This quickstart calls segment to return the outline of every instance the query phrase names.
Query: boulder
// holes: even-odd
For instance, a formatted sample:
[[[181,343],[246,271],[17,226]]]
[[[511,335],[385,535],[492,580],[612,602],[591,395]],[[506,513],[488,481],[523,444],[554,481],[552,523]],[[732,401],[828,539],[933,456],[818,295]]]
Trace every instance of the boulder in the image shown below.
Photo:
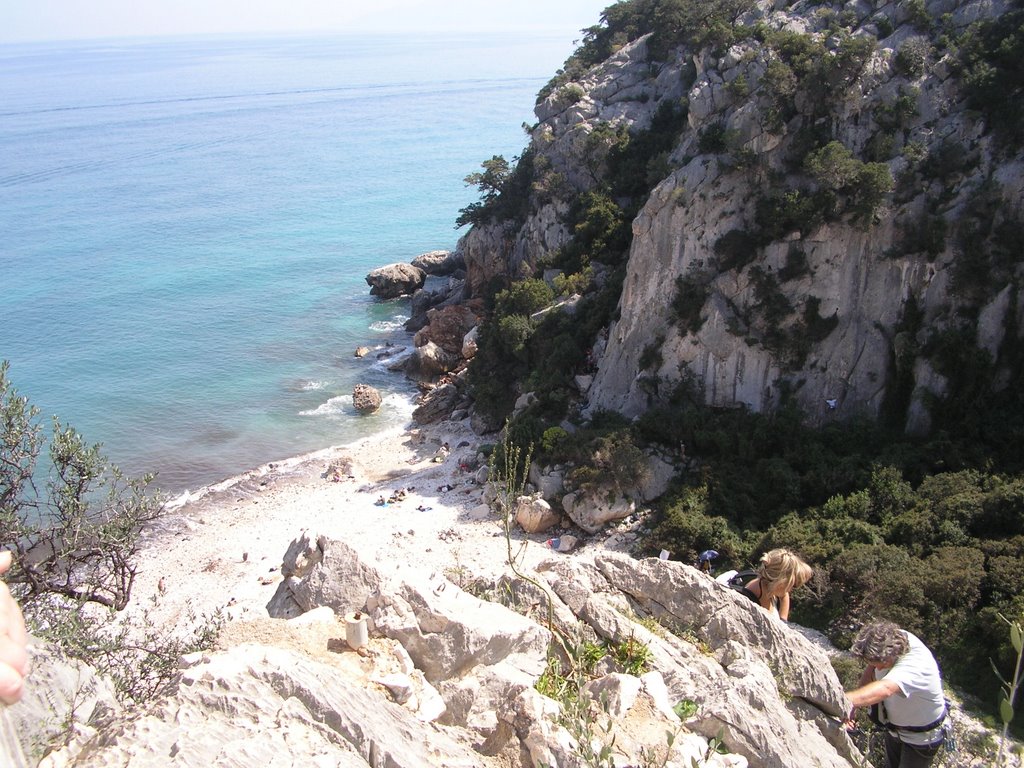
[[[528,476],[529,482],[535,487],[542,498],[549,499],[559,498],[564,492],[564,470],[547,467],[542,467],[535,462],[530,465]]]
[[[361,413],[370,413],[374,412],[380,408],[382,402],[382,398],[378,390],[366,384],[356,384],[353,390],[352,396],[354,408]]]
[[[613,495],[610,499],[607,492],[599,491],[593,493],[582,490],[577,490],[562,497],[561,503],[567,514],[580,528],[589,533],[596,533],[609,522],[626,518],[636,511],[636,502],[620,495]]]
[[[465,305],[457,305],[432,309],[427,312],[428,324],[415,334],[414,341],[415,346],[421,346],[432,341],[452,356],[461,357],[465,336],[478,324],[479,319],[475,312]]]
[[[317,536],[316,547],[320,554],[319,560],[310,559],[311,566],[304,569],[303,575],[286,578],[279,586],[276,594],[267,608],[271,616],[283,617],[280,612],[281,608],[292,602],[305,612],[324,605],[330,607],[339,615],[365,610],[368,597],[380,589],[382,578],[377,570],[363,562],[356,551],[342,541]],[[289,547],[289,552],[296,549],[308,548],[309,537],[305,534]]]
[[[460,388],[453,382],[446,382],[435,387],[421,397],[417,406],[413,411],[412,418],[418,425],[434,423],[448,417],[455,408],[461,397]]]
[[[646,458],[646,470],[641,474],[641,478],[636,490],[641,500],[648,501],[658,498],[665,493],[679,471],[676,465],[660,454],[648,451]]]
[[[463,359],[469,360],[476,356],[478,346],[479,326],[475,326],[464,336],[461,351]]]
[[[516,500],[515,515],[515,520],[526,533],[540,533],[555,527],[560,521],[561,515],[553,510],[549,504],[542,498],[530,496],[521,496]]]
[[[465,270],[465,259],[460,251],[436,250],[419,255],[412,260],[411,265],[423,270],[427,275],[450,275],[459,270]]]
[[[410,264],[396,263],[372,270],[366,277],[366,281],[371,287],[370,294],[381,298],[389,299],[412,294],[416,290],[422,288],[426,278],[426,272]]]
[[[428,378],[436,377],[449,372],[456,368],[461,361],[460,357],[447,351],[433,342],[428,342],[421,346],[417,346],[406,369]]]
[[[364,346],[360,346],[355,349],[354,356],[357,358],[362,358],[370,353],[369,347]]]

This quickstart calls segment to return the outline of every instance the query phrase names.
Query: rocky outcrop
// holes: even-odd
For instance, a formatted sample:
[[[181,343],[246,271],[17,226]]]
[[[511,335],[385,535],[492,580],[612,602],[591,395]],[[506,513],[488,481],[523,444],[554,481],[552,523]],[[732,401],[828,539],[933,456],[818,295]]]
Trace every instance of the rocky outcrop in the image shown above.
[[[378,390],[368,385],[362,384],[358,384],[354,387],[352,395],[353,405],[356,410],[362,413],[370,413],[374,412],[380,408],[382,402],[382,398]]]
[[[435,250],[417,256],[411,261],[411,265],[422,270],[428,275],[448,276],[465,269],[465,259],[459,251]]]
[[[795,765],[846,768],[859,760],[838,721],[845,708],[845,698],[825,653],[799,633],[695,569],[679,563],[602,553],[589,562],[555,553],[529,581],[516,577],[490,587],[518,609],[476,598],[438,574],[427,579],[383,576],[343,543],[307,533],[290,545],[281,571],[287,576],[273,602],[298,607],[302,615],[260,628],[261,643],[241,642],[225,650],[189,656],[175,692],[135,717],[108,727],[65,764],[76,766],[203,766],[234,763],[287,765],[308,762],[341,765],[583,766],[579,741],[588,730],[595,750],[610,744],[624,765],[657,753],[670,765],[687,765],[693,757],[720,768],[789,768]],[[606,703],[588,714],[540,694],[534,686],[542,674],[572,669],[567,650],[583,639],[605,642],[610,650],[628,642],[647,649],[647,663],[638,677],[620,668],[609,653],[581,683],[581,696]],[[340,614],[366,615],[370,643],[357,653],[344,644]],[[716,755],[707,740],[719,739],[730,754]],[[289,639],[287,643],[267,645],[270,636]]]
[[[396,263],[372,270],[366,277],[366,281],[371,287],[370,294],[385,299],[390,299],[408,295],[423,287],[427,275],[423,270],[406,263]]]
[[[14,730],[22,741],[23,752],[27,758],[36,758],[27,765],[36,765],[39,757],[54,747],[69,741],[81,742],[95,737],[123,712],[113,682],[82,661],[66,657],[52,644],[33,639],[29,647],[31,680],[21,701],[5,709],[5,714],[9,714]],[[6,756],[5,750],[0,748],[0,756]]]
[[[480,295],[494,279],[526,276],[565,245],[573,235],[570,203],[609,179],[606,136],[625,129],[635,136],[651,126],[660,108],[684,102],[688,112],[665,167],[635,219],[619,310],[592,378],[579,381],[587,415],[608,409],[633,417],[667,400],[682,380],[696,382],[709,405],[770,412],[789,396],[813,424],[900,409],[908,433],[929,430],[928,399],[947,394],[949,382],[926,342],[952,329],[989,354],[995,366],[994,387],[1006,387],[1014,358],[1006,339],[1019,343],[1024,322],[1019,254],[1008,259],[998,280],[972,280],[959,265],[981,208],[1017,229],[1024,214],[1024,158],[1018,148],[1004,144],[967,103],[969,93],[957,71],[954,47],[927,38],[926,25],[900,5],[847,7],[839,30],[832,16],[760,1],[740,22],[795,34],[837,63],[832,82],[778,84],[789,56],[752,37],[723,50],[682,46],[653,54],[647,37],[630,43],[571,82],[563,82],[538,104],[530,149],[539,188],[524,222],[496,221],[474,227],[462,240],[469,295]],[[810,172],[804,160],[830,140],[895,183],[868,215],[851,210],[856,194]],[[1007,3],[984,0],[933,0],[926,4],[929,19],[945,18],[945,33],[1006,11]],[[788,196],[823,193],[836,197],[831,211],[805,219],[772,206]],[[849,47],[868,41],[874,46],[855,67],[850,64]],[[916,68],[906,63],[912,50],[922,51]]]
[[[343,670],[292,651],[261,645],[242,645],[227,652],[202,655],[183,671],[177,691],[142,715],[105,731],[102,738],[87,745],[74,761],[73,766],[103,768],[128,765],[138,768],[207,768],[214,765],[327,765],[349,768],[376,766],[423,768],[440,765],[480,768],[480,755],[439,727],[423,722],[373,686],[355,685]]]

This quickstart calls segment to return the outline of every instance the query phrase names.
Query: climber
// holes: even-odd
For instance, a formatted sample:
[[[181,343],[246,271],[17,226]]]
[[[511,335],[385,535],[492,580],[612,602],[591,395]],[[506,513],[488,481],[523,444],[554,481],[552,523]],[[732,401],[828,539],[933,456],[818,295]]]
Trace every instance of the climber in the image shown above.
[[[813,575],[811,567],[798,556],[789,550],[780,548],[771,550],[763,554],[756,572],[756,577],[737,588],[740,592],[774,616],[788,622],[790,610],[790,595],[791,591],[807,583]]]
[[[863,627],[853,642],[850,653],[866,661],[866,666],[857,689],[846,693],[851,703],[850,722],[854,716],[856,708],[871,707],[873,720],[886,729],[885,736],[886,768],[926,768],[931,765],[946,736],[945,722],[948,710],[943,694],[941,675],[935,658],[920,639],[891,622],[877,622]]]

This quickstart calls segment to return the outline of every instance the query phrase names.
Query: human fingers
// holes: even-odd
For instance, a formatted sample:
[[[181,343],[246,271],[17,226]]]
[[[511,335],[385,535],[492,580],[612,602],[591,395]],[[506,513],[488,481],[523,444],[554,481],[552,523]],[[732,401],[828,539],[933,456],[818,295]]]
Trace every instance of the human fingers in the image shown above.
[[[0,662],[0,702],[10,705],[16,703],[21,699],[24,691],[24,677],[15,669],[6,663]]]
[[[7,637],[15,644],[24,647],[27,643],[28,635],[23,615],[17,602],[11,594],[6,584],[0,581],[0,637]]]
[[[0,575],[6,572],[11,566],[13,559],[12,553],[8,550],[0,551]]]

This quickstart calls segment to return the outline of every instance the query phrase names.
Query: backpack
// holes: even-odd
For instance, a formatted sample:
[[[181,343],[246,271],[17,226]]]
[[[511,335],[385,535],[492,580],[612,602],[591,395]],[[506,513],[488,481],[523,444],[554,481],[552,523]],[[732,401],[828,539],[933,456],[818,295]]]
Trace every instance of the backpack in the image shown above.
[[[758,571],[753,569],[745,569],[734,573],[722,582],[728,587],[757,602],[751,593],[746,590],[746,584],[758,577],[759,575]]]

